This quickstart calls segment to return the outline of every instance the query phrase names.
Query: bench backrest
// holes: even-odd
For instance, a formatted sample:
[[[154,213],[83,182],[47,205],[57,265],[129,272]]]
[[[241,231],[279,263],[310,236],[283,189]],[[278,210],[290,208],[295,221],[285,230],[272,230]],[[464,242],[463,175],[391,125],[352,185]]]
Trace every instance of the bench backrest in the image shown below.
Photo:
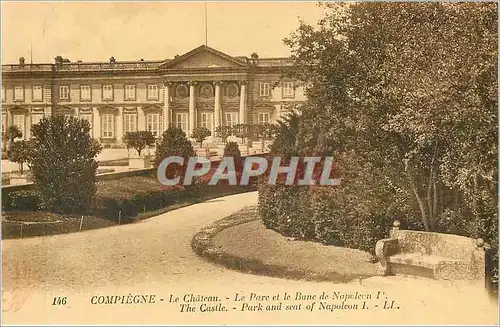
[[[428,255],[432,255],[445,257],[458,260],[471,261],[473,260],[478,250],[475,239],[457,235],[428,232],[404,230],[391,230],[391,237],[399,239],[398,240],[400,252],[407,253],[420,253]]]

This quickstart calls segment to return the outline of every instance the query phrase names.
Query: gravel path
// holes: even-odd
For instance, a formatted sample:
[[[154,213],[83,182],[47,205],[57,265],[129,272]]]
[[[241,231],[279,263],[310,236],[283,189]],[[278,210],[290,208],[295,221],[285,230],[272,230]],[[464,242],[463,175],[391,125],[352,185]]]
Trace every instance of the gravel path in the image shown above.
[[[363,285],[319,283],[288,280],[244,274],[227,270],[198,258],[191,250],[190,243],[193,236],[200,229],[247,206],[257,204],[257,194],[253,192],[220,198],[176,210],[134,224],[70,234],[27,239],[2,241],[3,267],[2,324],[201,324],[370,324],[419,323],[451,324],[466,323],[484,324],[496,322],[496,311],[474,293],[469,293],[466,289],[443,285],[423,280],[410,280],[398,277],[386,278],[374,277],[363,281]],[[313,312],[303,311],[285,311],[241,312],[241,303],[233,302],[236,292],[247,295],[251,292],[270,295],[288,293],[318,294],[335,292],[383,292],[399,304],[400,310],[344,310]],[[219,296],[228,308],[229,312],[181,313],[179,305],[168,301],[171,295],[182,297],[189,292],[209,296]],[[92,296],[125,296],[137,294],[155,294],[156,304],[91,305]],[[52,306],[54,296],[67,296],[67,304],[63,306]]]

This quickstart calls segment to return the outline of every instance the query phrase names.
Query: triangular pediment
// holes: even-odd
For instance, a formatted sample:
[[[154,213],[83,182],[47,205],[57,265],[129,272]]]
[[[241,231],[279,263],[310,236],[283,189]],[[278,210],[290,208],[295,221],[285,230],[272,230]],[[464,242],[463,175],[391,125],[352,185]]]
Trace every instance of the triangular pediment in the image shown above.
[[[246,67],[247,65],[244,61],[235,58],[207,46],[203,45],[166,63],[159,68],[162,69],[199,69],[222,68],[231,68]]]

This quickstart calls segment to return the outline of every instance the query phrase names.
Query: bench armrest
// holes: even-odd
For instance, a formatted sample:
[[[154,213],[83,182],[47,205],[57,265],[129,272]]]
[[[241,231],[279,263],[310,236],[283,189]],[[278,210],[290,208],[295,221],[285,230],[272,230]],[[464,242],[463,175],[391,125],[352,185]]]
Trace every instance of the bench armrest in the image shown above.
[[[377,256],[379,265],[379,273],[382,275],[387,275],[390,273],[389,268],[387,262],[387,257],[391,255],[396,254],[399,250],[399,244],[397,238],[388,238],[377,241],[375,248],[375,255]]]

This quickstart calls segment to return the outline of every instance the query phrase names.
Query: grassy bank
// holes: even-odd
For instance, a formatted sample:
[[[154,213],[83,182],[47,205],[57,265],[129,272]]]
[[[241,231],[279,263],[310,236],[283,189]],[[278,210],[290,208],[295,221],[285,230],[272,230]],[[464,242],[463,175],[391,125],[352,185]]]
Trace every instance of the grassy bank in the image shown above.
[[[188,188],[177,186],[173,187],[161,185],[151,174],[144,176],[135,176],[97,182],[97,191],[93,207],[90,214],[84,217],[81,231],[113,226],[135,222],[186,206],[218,197],[256,190],[252,187],[246,187],[222,185],[210,186],[203,184],[194,185]],[[76,232],[80,231],[81,215],[61,215],[37,210],[39,200],[35,192],[14,193],[2,204],[4,213],[2,225],[2,239],[22,238],[37,236],[43,236]]]

